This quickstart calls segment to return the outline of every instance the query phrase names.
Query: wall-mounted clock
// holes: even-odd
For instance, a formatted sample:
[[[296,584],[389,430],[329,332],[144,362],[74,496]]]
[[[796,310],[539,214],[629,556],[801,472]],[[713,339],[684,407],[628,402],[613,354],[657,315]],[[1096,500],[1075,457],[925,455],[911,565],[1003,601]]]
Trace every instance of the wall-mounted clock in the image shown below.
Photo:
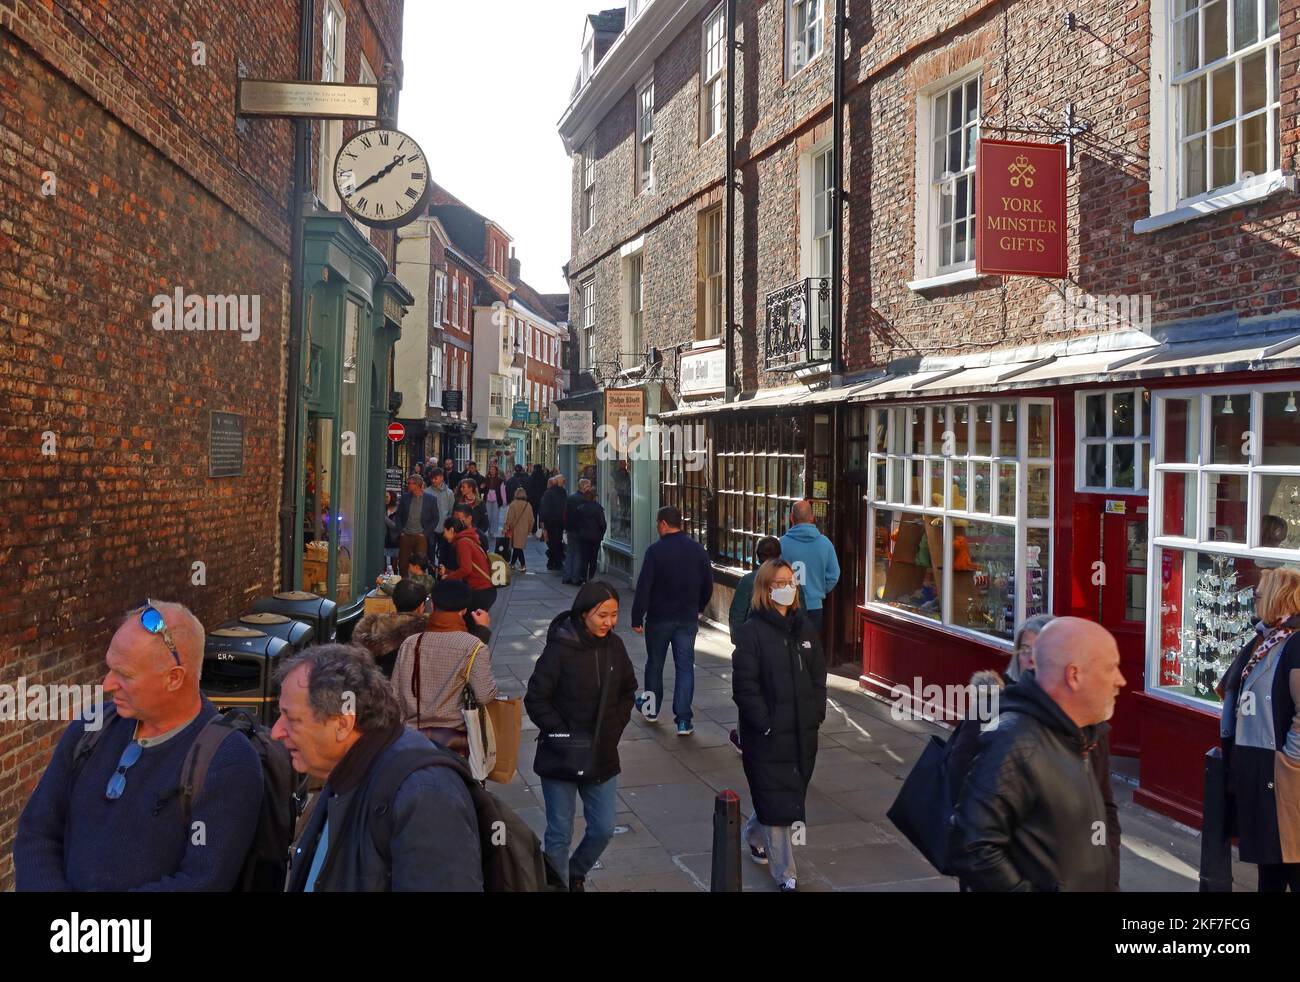
[[[427,161],[415,140],[400,131],[386,128],[373,128],[358,132],[341,147],[334,161],[334,184],[345,209],[359,221],[371,227],[390,229],[407,225],[420,215],[429,198],[432,188],[429,178]]]

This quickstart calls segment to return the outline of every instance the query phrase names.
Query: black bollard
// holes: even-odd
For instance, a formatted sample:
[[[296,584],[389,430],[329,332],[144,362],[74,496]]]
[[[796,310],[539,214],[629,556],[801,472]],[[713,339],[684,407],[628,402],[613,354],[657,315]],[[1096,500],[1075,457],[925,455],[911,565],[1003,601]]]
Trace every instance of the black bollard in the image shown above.
[[[1208,751],[1205,758],[1205,774],[1199,886],[1199,892],[1232,892],[1232,863],[1231,842],[1228,830],[1226,768],[1221,749],[1217,747]]]
[[[712,849],[711,892],[741,892],[740,839],[741,825],[739,804],[741,800],[733,790],[720,791],[715,800],[715,809],[713,819],[713,845]]]

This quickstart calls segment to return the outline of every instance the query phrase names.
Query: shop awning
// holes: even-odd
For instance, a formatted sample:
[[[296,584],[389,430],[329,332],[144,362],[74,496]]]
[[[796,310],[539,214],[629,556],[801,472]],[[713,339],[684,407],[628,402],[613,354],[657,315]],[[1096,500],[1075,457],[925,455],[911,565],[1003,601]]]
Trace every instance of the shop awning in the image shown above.
[[[1029,391],[1098,382],[1113,383],[1247,371],[1273,371],[1300,367],[1300,316],[1288,315],[1239,322],[1234,314],[1158,329],[1150,334],[1138,331],[1109,332],[1052,344],[1042,344],[975,355],[915,358],[895,363],[888,371],[835,388],[812,389],[798,385],[762,391],[750,399],[726,404],[718,400],[659,414],[662,419],[774,407],[888,401],[929,397]]]

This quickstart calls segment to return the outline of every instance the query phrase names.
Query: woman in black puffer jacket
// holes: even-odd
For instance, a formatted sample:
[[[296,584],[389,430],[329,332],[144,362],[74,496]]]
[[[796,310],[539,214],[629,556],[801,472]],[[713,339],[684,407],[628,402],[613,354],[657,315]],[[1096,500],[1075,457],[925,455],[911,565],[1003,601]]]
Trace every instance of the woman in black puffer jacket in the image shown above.
[[[621,639],[613,632],[618,618],[618,594],[610,584],[592,580],[579,591],[570,610],[557,616],[549,627],[546,646],[529,681],[525,701],[526,711],[540,731],[535,771],[541,779],[547,819],[544,846],[546,854],[573,892],[582,892],[585,877],[612,838],[617,807],[618,743],[631,716],[637,685],[634,669]],[[555,756],[545,744],[547,734],[594,734],[590,755],[583,764],[581,777],[552,765]],[[581,795],[586,832],[577,850],[570,856],[576,799]],[[607,678],[604,713],[600,713],[600,692]]]
[[[781,559],[765,561],[755,575],[750,618],[738,628],[733,656],[733,697],[739,709],[739,733],[743,751],[743,766],[750,788],[754,811],[744,830],[752,859],[768,866],[783,893],[796,889],[796,872],[793,858],[791,824],[804,821],[806,792],[815,764],[818,730],[826,714],[826,667],[817,630],[802,616],[793,568]]]

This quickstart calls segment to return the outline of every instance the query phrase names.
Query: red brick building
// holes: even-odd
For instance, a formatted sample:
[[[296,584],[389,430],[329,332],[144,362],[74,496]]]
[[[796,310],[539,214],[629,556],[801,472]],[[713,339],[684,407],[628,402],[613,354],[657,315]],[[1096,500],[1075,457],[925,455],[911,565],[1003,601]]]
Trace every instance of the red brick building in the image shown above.
[[[1295,194],[1300,8],[1293,0],[1163,4],[1086,2],[1066,13],[1047,2],[956,0],[891,7],[846,0],[840,154],[835,143],[835,2],[782,0],[743,4],[731,33],[723,4],[644,2],[579,83],[559,129],[574,157],[572,318],[589,394],[565,402],[599,415],[601,389],[639,387],[660,423],[703,426],[712,452],[698,472],[675,460],[631,463],[651,505],[677,503],[716,562],[718,621],[761,536],[784,531],[791,503],[808,496],[839,551],[843,577],[828,601],[830,651],[861,666],[862,685],[885,696],[916,683],[963,684],[975,668],[1006,665],[1017,625],[1040,611],[1099,618],[1119,639],[1128,686],[1114,720],[1114,749],[1140,758],[1142,801],[1189,822],[1199,822],[1201,755],[1218,740],[1214,682],[1245,635],[1260,563],[1300,562],[1300,437],[1291,428],[1300,378],[1300,209]],[[977,273],[976,150],[982,138],[1067,144],[1065,280]],[[606,566],[632,572],[646,541],[634,515],[630,543],[605,543]],[[734,124],[735,197],[725,195],[728,111]]]
[[[211,628],[300,575],[280,549],[284,473],[291,272],[293,129],[288,121],[235,119],[237,77],[297,78],[300,5],[292,0],[188,4],[181,19],[165,4],[118,2],[76,6],[12,0],[0,6],[0,246],[0,513],[0,684],[99,682],[103,652],[122,615],[147,596],[183,601]],[[317,6],[312,77],[356,82],[401,59],[401,0],[325,0]],[[13,883],[9,848],[20,811],[65,723],[0,721],[0,889]],[[212,477],[209,441],[214,413],[241,417],[243,442],[237,477]],[[332,162],[327,150],[356,124],[319,124],[312,177],[327,206]],[[164,328],[175,292],[207,298],[204,333]],[[391,268],[392,235],[375,234],[372,246],[356,231],[356,248],[373,253],[375,269]],[[241,319],[213,321],[213,309]],[[386,400],[386,373],[375,389]]]

